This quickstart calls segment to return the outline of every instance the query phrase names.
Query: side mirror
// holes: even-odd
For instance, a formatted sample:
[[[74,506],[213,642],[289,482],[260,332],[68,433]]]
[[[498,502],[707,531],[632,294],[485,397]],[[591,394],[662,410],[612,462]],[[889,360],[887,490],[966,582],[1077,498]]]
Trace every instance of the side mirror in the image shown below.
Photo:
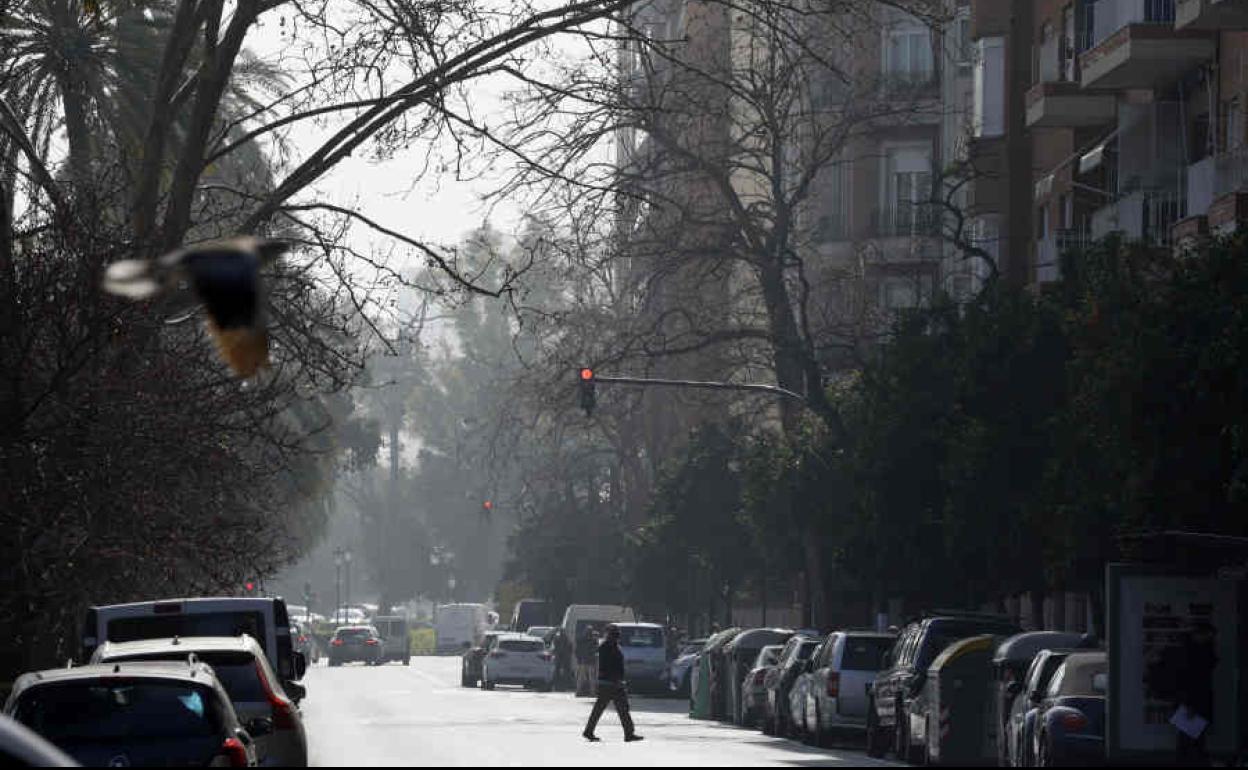
[[[298,680],[303,678],[307,669],[307,662],[306,655],[301,652],[293,652],[293,679]]]
[[[253,738],[263,737],[272,734],[274,730],[274,726],[272,720],[268,717],[256,717],[247,721],[244,726],[249,735]]]
[[[1017,696],[1022,690],[1022,683],[1018,681],[1012,681],[1007,684],[1006,691],[1010,696]]]
[[[288,696],[298,705],[306,695],[306,688],[299,684],[291,682],[284,686]]]

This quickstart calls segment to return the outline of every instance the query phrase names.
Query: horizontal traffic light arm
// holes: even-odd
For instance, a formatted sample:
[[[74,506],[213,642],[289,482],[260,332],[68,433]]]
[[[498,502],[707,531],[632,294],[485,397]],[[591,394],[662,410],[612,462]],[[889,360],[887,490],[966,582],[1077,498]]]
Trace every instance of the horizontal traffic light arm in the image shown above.
[[[665,386],[696,389],[743,391],[763,393],[790,398],[805,403],[805,397],[792,391],[774,385],[704,381],[608,376],[594,375],[591,380],[597,384],[616,384],[650,386]]]

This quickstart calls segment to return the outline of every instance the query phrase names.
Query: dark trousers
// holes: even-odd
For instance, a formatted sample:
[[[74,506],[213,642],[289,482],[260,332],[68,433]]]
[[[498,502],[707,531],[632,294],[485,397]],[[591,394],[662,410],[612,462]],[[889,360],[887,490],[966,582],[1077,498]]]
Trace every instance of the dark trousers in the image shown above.
[[[1191,738],[1181,731],[1177,732],[1177,750],[1176,765],[1186,767],[1207,767],[1211,765],[1206,745],[1206,739],[1211,727],[1207,727],[1205,731],[1197,738]]]
[[[618,714],[626,737],[633,735],[634,731],[634,725],[630,714],[627,688],[623,682],[609,682],[599,680],[598,685],[598,693],[585,729],[586,734],[593,734],[598,722],[609,703],[613,703]]]

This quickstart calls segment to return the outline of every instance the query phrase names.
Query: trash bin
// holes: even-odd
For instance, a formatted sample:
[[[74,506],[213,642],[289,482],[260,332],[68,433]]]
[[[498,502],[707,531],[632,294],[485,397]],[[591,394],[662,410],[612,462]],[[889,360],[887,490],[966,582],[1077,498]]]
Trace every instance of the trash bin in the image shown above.
[[[1001,637],[982,634],[955,642],[938,655],[929,668],[927,682],[929,702],[926,734],[927,756],[931,763],[946,765],[992,765],[996,764],[995,715],[992,706],[992,658]]]

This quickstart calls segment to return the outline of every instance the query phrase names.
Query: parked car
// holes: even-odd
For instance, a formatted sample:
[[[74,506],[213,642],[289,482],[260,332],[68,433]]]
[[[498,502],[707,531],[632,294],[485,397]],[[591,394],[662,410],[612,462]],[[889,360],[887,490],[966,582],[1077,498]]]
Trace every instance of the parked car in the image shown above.
[[[745,676],[741,685],[741,714],[740,725],[752,727],[760,719],[764,709],[766,692],[764,686],[767,673],[778,664],[784,645],[777,644],[766,646],[760,649],[750,670]]]
[[[809,657],[798,666],[798,673],[789,689],[787,715],[789,737],[805,741],[807,739],[806,732],[806,706],[814,659],[819,656],[826,642],[826,638],[816,646]]]
[[[782,645],[795,634],[792,630],[779,628],[755,628],[742,631],[723,648],[730,688],[729,696],[731,720],[737,724],[744,724],[744,713],[742,693],[742,684],[758,657],[758,651],[769,645]]]
[[[482,662],[481,685],[484,690],[493,690],[497,684],[521,685],[528,688],[546,691],[551,689],[554,676],[554,655],[538,637],[521,634],[504,632],[492,637],[492,642]]]
[[[482,604],[447,604],[437,608],[434,621],[436,653],[461,653],[466,649],[471,649],[479,645],[489,627],[488,608]]]
[[[1071,652],[1054,673],[1043,698],[1038,705],[1035,726],[1034,756],[1036,767],[1105,765],[1105,700],[1108,689],[1109,667],[1107,654],[1103,651]]]
[[[378,616],[374,620],[372,625],[376,628],[381,638],[382,651],[381,656],[381,662],[398,661],[410,666],[411,644],[407,619],[401,616]]]
[[[788,641],[781,653],[779,662],[776,667],[768,672],[764,681],[765,697],[763,730],[766,734],[786,736],[792,734],[794,727],[791,720],[789,696],[792,688],[800,674],[806,672],[806,664],[822,640],[798,634]]]
[[[1047,649],[1070,649],[1082,643],[1083,637],[1077,634],[1053,631],[1034,631],[1018,634],[1008,638],[999,644],[992,661],[993,675],[994,714],[996,719],[996,745],[997,761],[1000,766],[1007,766],[1011,764],[1008,741],[1005,737],[1017,693],[1023,689],[1022,685],[1038,652]]]
[[[551,645],[553,641],[553,636],[558,627],[553,626],[532,626],[522,632],[527,635],[535,636],[542,639],[547,646]]]
[[[485,656],[490,650],[496,638],[506,632],[498,631],[488,631],[483,634],[480,644],[464,650],[461,659],[461,686],[466,687],[475,687],[482,678],[482,667]]]
[[[927,696],[924,690],[929,666],[944,649],[959,639],[985,634],[1008,636],[1022,632],[1015,621],[1009,617],[979,613],[942,612],[907,623],[886,656],[881,669],[872,683],[869,696],[867,734],[867,751],[870,756],[881,757],[890,745],[900,759],[917,758],[922,744],[917,744],[911,737],[924,731],[927,720]]]
[[[247,725],[262,719],[269,719],[271,731],[254,737],[257,758],[261,765],[286,766],[307,766],[307,738],[300,710],[286,694],[257,641],[246,635],[235,637],[192,637],[105,644],[98,648],[91,659],[93,664],[132,663],[142,661],[185,661],[189,656],[210,666],[228,694],[237,716]]]
[[[304,622],[291,620],[290,631],[293,647],[296,652],[303,655],[306,662],[310,664],[314,664],[319,661],[320,655],[319,647],[314,636]]]
[[[70,756],[27,727],[6,716],[0,715],[0,763],[8,767],[76,767],[80,766]]]
[[[302,679],[306,666],[306,658],[295,652],[290,632],[290,619],[284,601],[279,598],[244,597],[212,597],[162,600],[90,607],[86,610],[78,660],[88,661],[96,647],[107,641],[118,642],[193,636],[235,636],[246,633],[258,641],[285,685]],[[287,692],[298,700],[297,688],[287,687]]]
[[[273,729],[269,718],[258,718],[245,725],[239,719],[224,688],[209,665],[196,661],[90,665],[28,673],[17,678],[3,713],[42,736],[82,765],[99,767],[154,766],[255,766],[257,762],[254,739]]]
[[[630,688],[638,691],[661,692],[664,687],[663,674],[667,663],[666,652],[666,631],[663,626],[652,623],[615,623],[620,632],[619,645],[624,658],[625,676]]]
[[[867,712],[867,689],[877,674],[884,655],[895,641],[895,635],[866,631],[838,631],[831,635],[818,656],[813,659],[805,713],[806,734],[813,743],[825,747],[834,735],[841,731],[865,731]]]
[[[1033,659],[1022,680],[1012,682],[1009,688],[1014,694],[1001,742],[1004,752],[1005,763],[1001,766],[1023,767],[1034,766],[1035,726],[1039,703],[1043,700],[1054,673],[1070,652],[1063,650],[1041,650]]]
[[[707,640],[703,638],[684,641],[679,649],[675,658],[667,663],[666,680],[670,691],[678,697],[690,697],[692,677],[692,673],[697,657],[705,645]]]
[[[331,641],[328,654],[329,666],[334,667],[350,662],[361,662],[367,665],[378,665],[382,660],[383,649],[380,635],[373,626],[359,625],[357,626],[344,626],[337,628]]]

